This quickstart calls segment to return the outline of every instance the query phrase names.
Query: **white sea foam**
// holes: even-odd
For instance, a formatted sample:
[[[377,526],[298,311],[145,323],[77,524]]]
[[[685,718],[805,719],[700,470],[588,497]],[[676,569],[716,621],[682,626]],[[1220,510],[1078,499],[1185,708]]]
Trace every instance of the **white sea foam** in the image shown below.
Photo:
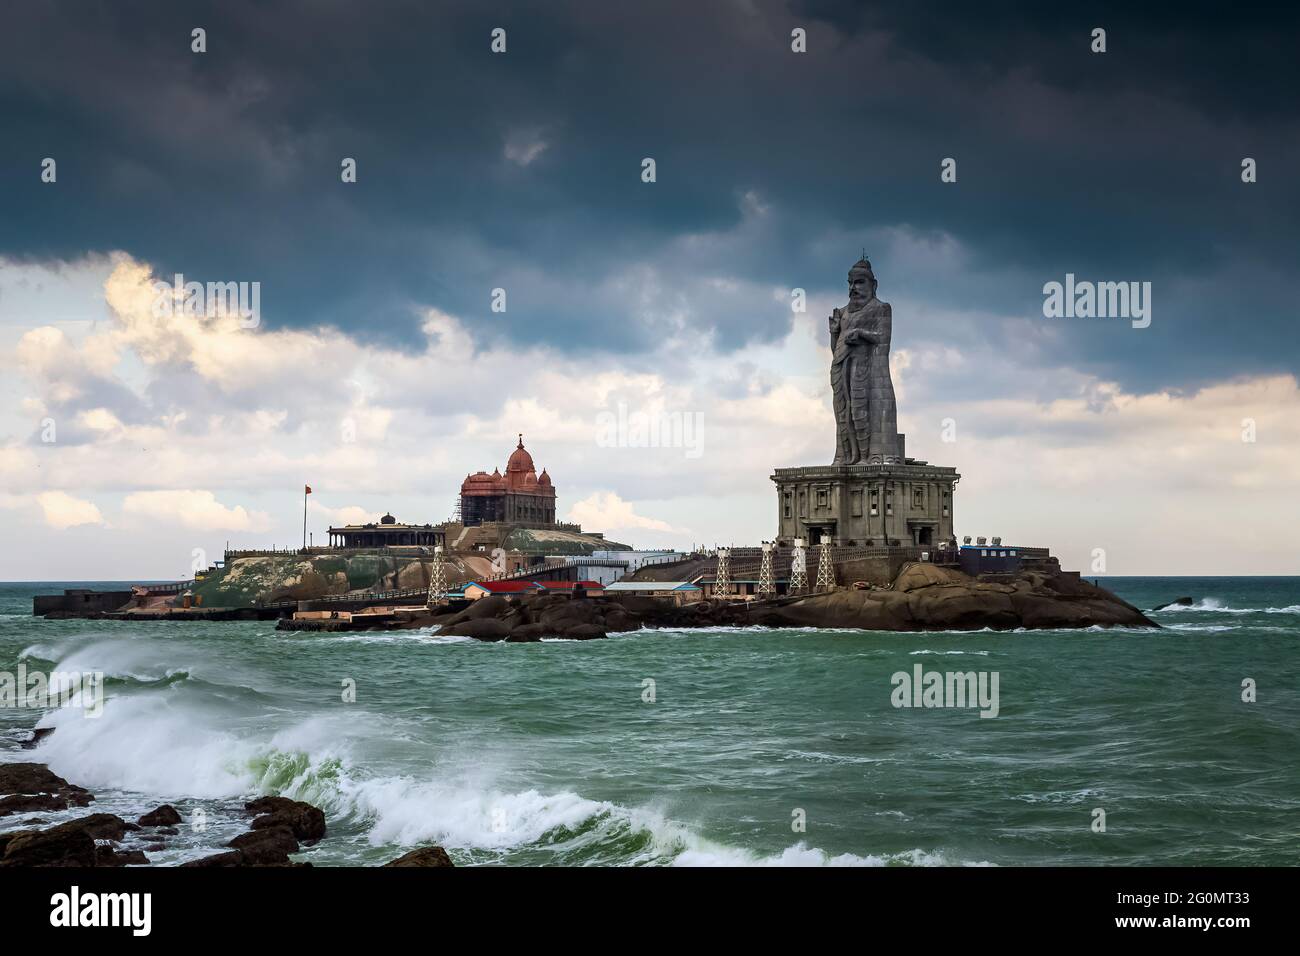
[[[897,758],[887,757],[880,758],[861,755],[842,755],[813,751],[805,751],[791,750],[786,753],[782,759],[796,759],[814,762],[853,764],[872,764],[897,762]]]
[[[442,635],[437,634],[438,626],[432,626],[423,628],[395,631],[325,632],[284,632],[290,634],[302,633],[313,644],[382,644],[415,643],[427,645],[474,643],[476,639],[466,636]],[[276,636],[283,637],[283,633]]]
[[[1300,615],[1300,604],[1277,607],[1251,608],[1239,608],[1229,607],[1216,598],[1204,598],[1191,605],[1166,607],[1154,612],[1160,614],[1183,613],[1263,614],[1277,614]]]
[[[801,841],[777,854],[765,856],[741,849],[705,847],[685,849],[674,861],[674,865],[684,866],[843,867],[873,867],[893,865],[916,866],[935,866],[960,865],[987,866],[987,863],[962,863],[948,859],[944,854],[915,849],[895,854],[860,856],[848,853],[832,856],[820,849],[807,847]]]
[[[371,823],[369,838],[373,845],[396,844],[407,846],[435,841],[453,848],[505,850],[535,843],[556,828],[576,829],[609,807],[570,792],[543,794],[534,789],[512,792],[462,781],[451,784],[415,780],[409,777],[388,777],[358,781],[342,781],[335,808],[363,818]]]
[[[710,625],[697,627],[670,627],[656,628],[644,626],[635,632],[619,632],[619,634],[656,635],[748,634],[796,633],[801,634],[840,634],[857,635],[883,633],[861,629],[845,628],[829,628],[805,626],[729,625]]]
[[[92,720],[70,711],[50,711],[39,724],[57,729],[32,752],[57,773],[91,789],[114,788],[162,797],[218,798],[238,795],[251,789],[252,780],[248,768],[257,750],[255,745],[206,725],[193,711],[168,709],[159,695],[111,697],[106,703],[102,717]]]
[[[69,672],[102,672],[106,677],[149,682],[167,679],[182,673],[193,676],[193,669],[190,663],[177,664],[176,659],[186,646],[179,642],[167,644],[172,662],[165,666],[157,647],[128,639],[113,639],[92,642],[69,648],[36,644],[23,651],[20,657],[24,659],[36,658],[59,661],[54,670]]]
[[[37,643],[29,646],[21,651],[18,656],[18,661],[30,661],[34,659],[49,661],[58,661],[64,654],[66,646],[53,644]]]
[[[435,842],[451,848],[504,851],[543,844],[559,855],[625,843],[630,837],[640,848],[633,859],[621,862],[683,866],[815,866],[942,865],[951,862],[940,854],[918,850],[887,856],[834,855],[800,843],[769,855],[714,842],[653,810],[591,800],[571,792],[544,794],[532,789],[520,792],[434,784],[405,778],[388,778],[345,785],[341,792],[353,811],[372,821],[369,839],[373,845],[395,844],[409,846]]]
[[[1028,803],[1077,804],[1085,802],[1093,802],[1104,795],[1104,790],[1097,788],[1084,788],[1076,790],[1066,790],[1019,794],[1013,798]]]

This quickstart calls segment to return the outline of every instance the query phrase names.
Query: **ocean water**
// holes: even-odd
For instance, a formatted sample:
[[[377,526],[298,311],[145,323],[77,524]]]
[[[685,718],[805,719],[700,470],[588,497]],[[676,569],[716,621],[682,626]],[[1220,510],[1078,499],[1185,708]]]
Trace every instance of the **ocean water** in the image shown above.
[[[1142,609],[1189,594],[1196,606],[1152,615],[1165,630],[933,633],[738,629],[638,632],[600,641],[487,644],[418,632],[338,634],[276,633],[271,623],[45,621],[30,616],[32,594],[57,592],[65,584],[0,584],[0,670],[103,671],[107,686],[103,716],[89,719],[79,710],[0,709],[0,760],[38,760],[99,795],[93,808],[133,818],[165,801],[207,816],[207,830],[185,828],[153,862],[171,864],[200,856],[247,828],[239,807],[249,795],[279,792],[323,807],[331,833],[299,858],[320,865],[374,865],[427,842],[444,845],[458,864],[597,865],[1294,865],[1300,861],[1300,578],[1109,578],[1104,583]],[[997,672],[1000,713],[990,720],[969,708],[893,708],[891,675],[920,663],[926,670]],[[18,750],[18,742],[35,725],[58,728],[37,749]],[[1257,682],[1257,702],[1242,702],[1242,681]],[[0,831],[22,827],[30,817],[0,818]],[[1106,832],[1092,830],[1097,808],[1105,810]],[[49,824],[86,811],[38,815]],[[356,701],[342,700],[347,681],[355,681]]]

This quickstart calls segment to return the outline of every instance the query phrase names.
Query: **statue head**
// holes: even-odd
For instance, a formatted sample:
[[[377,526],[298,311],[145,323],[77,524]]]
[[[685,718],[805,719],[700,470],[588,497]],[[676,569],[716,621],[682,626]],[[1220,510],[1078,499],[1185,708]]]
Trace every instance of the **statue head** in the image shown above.
[[[849,294],[849,308],[855,311],[860,309],[875,297],[877,284],[871,265],[864,256],[850,270],[848,274]]]

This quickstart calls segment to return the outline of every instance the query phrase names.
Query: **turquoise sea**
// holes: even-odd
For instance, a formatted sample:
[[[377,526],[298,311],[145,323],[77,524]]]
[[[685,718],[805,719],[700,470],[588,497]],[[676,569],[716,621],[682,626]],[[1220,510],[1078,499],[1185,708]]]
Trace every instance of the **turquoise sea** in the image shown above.
[[[240,802],[255,793],[282,793],[325,808],[331,835],[298,858],[320,865],[377,865],[418,844],[442,843],[458,864],[676,864],[1294,865],[1300,862],[1300,578],[1108,578],[1101,582],[1142,609],[1190,594],[1194,607],[1153,614],[1164,630],[939,633],[726,629],[630,633],[602,641],[487,644],[417,632],[381,635],[277,633],[271,623],[45,621],[30,616],[32,594],[54,593],[67,583],[0,584],[0,671],[102,671],[107,699],[98,719],[76,710],[0,709],[0,760],[38,760],[99,795],[94,808],[133,818],[165,801],[209,820],[204,832],[185,827],[156,864],[194,859],[245,829]],[[924,670],[998,673],[999,716],[984,720],[974,708],[893,708],[891,674]],[[37,749],[18,745],[36,725],[58,728]],[[1242,702],[1242,682],[1256,682],[1257,701]],[[0,818],[0,832],[22,826],[26,817]],[[1105,810],[1106,832],[1094,832],[1095,810]],[[355,682],[356,702],[343,701],[346,682]]]

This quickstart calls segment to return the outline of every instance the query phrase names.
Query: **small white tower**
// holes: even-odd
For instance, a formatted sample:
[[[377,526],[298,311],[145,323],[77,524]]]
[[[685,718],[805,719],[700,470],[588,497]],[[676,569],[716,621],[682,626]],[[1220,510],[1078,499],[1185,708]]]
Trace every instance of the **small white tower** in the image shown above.
[[[762,554],[758,585],[756,591],[756,597],[769,599],[776,596],[776,590],[773,569],[773,543],[765,540],[762,544]]]
[[[792,594],[806,592],[808,585],[806,566],[805,540],[797,537],[794,541],[794,548],[788,592]]]
[[[443,546],[439,545],[434,547],[434,556],[431,571],[430,583],[427,600],[427,607],[432,608],[446,603],[448,597],[447,590],[447,580],[445,568],[443,561]]]
[[[835,588],[835,579],[830,544],[830,539],[829,535],[822,535],[819,553],[819,562],[816,583],[817,591],[829,591]]]
[[[720,548],[717,552],[717,566],[714,590],[715,596],[730,596],[733,592],[730,578],[730,548]]]

